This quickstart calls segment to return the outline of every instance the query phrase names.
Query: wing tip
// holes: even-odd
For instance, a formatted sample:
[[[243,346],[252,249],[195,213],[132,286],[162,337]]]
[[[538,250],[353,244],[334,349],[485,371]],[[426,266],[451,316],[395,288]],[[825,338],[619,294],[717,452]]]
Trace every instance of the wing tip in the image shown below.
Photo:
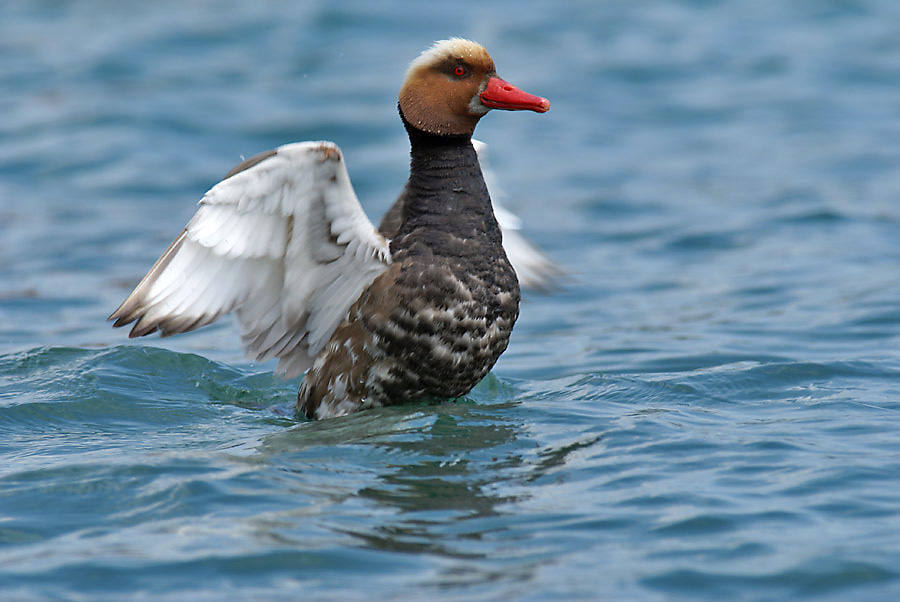
[[[539,272],[533,273],[521,279],[520,286],[528,291],[540,294],[551,294],[561,289],[565,289],[572,280],[568,272],[554,264],[554,265],[542,267]]]
[[[326,160],[331,160],[338,161],[342,160],[342,154],[340,148],[335,143],[328,141],[322,141],[316,144],[318,145],[314,148],[323,155]]]
[[[138,304],[137,300],[134,297],[134,292],[125,299],[119,307],[107,317],[107,321],[115,320],[113,327],[117,328],[125,325],[135,320],[138,316],[135,310]]]
[[[115,320],[112,326],[114,328],[119,328],[127,325],[134,321],[134,318],[130,318],[125,316],[118,316],[114,314],[107,318],[107,321]]]
[[[139,321],[131,330],[128,335],[128,338],[131,339],[142,337],[151,334],[157,330],[158,326],[155,324],[149,324],[142,326]]]
[[[274,153],[278,154],[283,153],[289,156],[293,154],[308,155],[318,155],[321,162],[332,161],[339,162],[343,160],[342,152],[340,148],[336,143],[326,140],[320,140],[318,141],[308,141],[291,143],[280,146]]]

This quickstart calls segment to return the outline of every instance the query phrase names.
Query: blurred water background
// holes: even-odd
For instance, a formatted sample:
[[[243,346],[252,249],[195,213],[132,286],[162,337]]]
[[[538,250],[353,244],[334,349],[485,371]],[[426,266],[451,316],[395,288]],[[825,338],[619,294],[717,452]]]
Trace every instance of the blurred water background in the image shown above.
[[[34,600],[891,600],[900,598],[900,6],[895,0],[685,0],[533,2],[103,1],[4,0],[0,13],[0,600]],[[271,366],[246,362],[229,320],[174,339],[130,341],[104,321],[190,217],[200,196],[242,158],[290,141],[330,138],[343,148],[359,198],[376,222],[406,181],[409,148],[394,105],[406,64],[432,41],[454,35],[474,38],[490,49],[502,77],[553,102],[549,114],[492,113],[477,132],[491,147],[493,166],[528,234],[570,272],[564,288],[527,297],[509,349],[486,380],[461,403],[383,409],[318,423],[295,420],[290,411],[298,383],[275,380]]]

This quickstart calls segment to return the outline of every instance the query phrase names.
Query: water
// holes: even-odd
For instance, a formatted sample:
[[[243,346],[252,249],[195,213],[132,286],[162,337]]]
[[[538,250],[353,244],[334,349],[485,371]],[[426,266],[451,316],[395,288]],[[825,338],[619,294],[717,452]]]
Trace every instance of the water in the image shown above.
[[[0,3],[0,558],[0,598],[7,600],[797,600],[888,600],[900,597],[900,236],[900,5],[892,0],[571,2],[406,4],[402,2],[11,2]],[[187,336],[133,342],[104,321],[193,213],[195,201],[241,158],[289,141],[326,138],[340,143],[365,210],[377,220],[406,178],[407,143],[394,108],[405,64],[432,41],[452,35],[475,37],[490,49],[503,77],[554,102],[548,115],[494,113],[478,127],[499,177],[530,235],[570,271],[564,289],[527,297],[509,349],[488,378],[461,403],[390,408],[319,423],[297,421],[290,412],[298,383],[275,380],[271,366],[247,363],[228,320]]]

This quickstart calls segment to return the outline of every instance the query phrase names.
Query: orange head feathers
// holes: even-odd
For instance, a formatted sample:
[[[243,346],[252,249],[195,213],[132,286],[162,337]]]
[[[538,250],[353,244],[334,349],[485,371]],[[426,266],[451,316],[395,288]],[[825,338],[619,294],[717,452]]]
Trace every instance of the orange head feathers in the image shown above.
[[[547,111],[550,103],[547,99],[529,94],[504,81],[497,76],[493,61],[483,46],[457,37],[437,42],[411,63],[399,94],[399,104],[402,115],[412,127],[437,135],[472,135],[479,119],[491,109]]]

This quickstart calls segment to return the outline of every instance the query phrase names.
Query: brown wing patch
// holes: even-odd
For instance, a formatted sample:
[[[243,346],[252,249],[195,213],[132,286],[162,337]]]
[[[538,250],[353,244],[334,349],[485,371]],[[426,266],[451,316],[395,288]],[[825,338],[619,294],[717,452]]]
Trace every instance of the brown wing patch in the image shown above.
[[[341,151],[336,145],[328,143],[323,143],[317,148],[324,156],[325,160],[333,160],[337,161],[341,160]]]
[[[350,309],[347,317],[338,327],[305,376],[298,393],[297,410],[310,418],[319,418],[329,416],[343,407],[350,407],[355,411],[365,404],[367,396],[372,396],[368,403],[376,403],[374,393],[369,390],[368,375],[374,364],[383,358],[375,339],[376,335],[365,322],[373,321],[380,322],[389,319],[390,312],[397,302],[393,295],[394,284],[400,272],[400,264],[395,264],[377,278]],[[364,314],[367,320],[361,319]]]

